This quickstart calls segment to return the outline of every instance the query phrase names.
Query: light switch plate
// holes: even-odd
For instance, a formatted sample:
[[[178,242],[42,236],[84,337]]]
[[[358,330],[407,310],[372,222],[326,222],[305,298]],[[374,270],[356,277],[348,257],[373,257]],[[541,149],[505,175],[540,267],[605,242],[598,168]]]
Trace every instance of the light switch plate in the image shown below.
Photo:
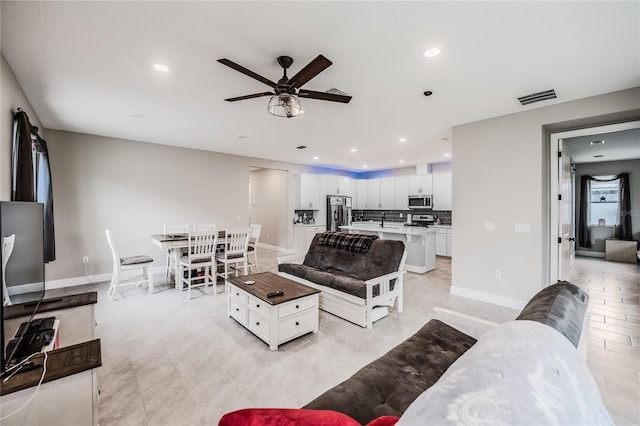
[[[515,232],[522,232],[526,233],[530,232],[530,224],[522,223],[516,223],[515,226]]]
[[[484,224],[484,230],[489,231],[493,231],[495,228],[495,223],[491,221],[485,221]]]

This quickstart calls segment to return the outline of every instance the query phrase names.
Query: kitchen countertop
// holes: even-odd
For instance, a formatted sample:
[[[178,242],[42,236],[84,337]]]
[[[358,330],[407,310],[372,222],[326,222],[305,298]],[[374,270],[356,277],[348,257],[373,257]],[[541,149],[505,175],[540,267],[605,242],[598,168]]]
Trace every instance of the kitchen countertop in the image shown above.
[[[418,235],[424,235],[435,232],[435,229],[412,226],[404,226],[400,224],[396,225],[387,225],[380,227],[380,222],[366,222],[364,223],[354,223],[350,226],[341,226],[340,229],[349,230],[374,231],[376,232],[389,233],[420,236]]]

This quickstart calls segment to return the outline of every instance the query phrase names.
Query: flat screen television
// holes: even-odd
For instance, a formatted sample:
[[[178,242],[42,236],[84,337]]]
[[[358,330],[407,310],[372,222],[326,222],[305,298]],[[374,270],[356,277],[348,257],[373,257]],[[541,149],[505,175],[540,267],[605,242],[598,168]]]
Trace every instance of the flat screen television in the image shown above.
[[[4,244],[4,238],[15,234],[14,247],[6,263],[6,268],[0,261],[0,279],[4,278],[11,300],[12,304],[23,303],[32,310],[27,322],[31,323],[44,296],[45,290],[44,255],[44,223],[43,219],[44,211],[43,204],[30,202],[0,202],[0,234]],[[4,325],[5,313],[7,309],[3,300],[1,315],[3,324],[0,328],[0,373],[4,373],[8,363],[12,358],[12,353],[6,353],[7,344],[13,337],[14,330],[8,330],[5,334]],[[20,343],[12,345],[11,352],[17,351]],[[21,340],[21,336],[15,336]]]

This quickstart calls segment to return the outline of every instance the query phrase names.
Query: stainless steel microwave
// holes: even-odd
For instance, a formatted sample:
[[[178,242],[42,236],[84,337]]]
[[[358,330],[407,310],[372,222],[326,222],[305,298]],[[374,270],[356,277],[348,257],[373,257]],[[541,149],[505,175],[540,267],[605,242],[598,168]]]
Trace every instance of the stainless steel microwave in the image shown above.
[[[432,209],[432,195],[410,195],[408,199],[408,209]]]

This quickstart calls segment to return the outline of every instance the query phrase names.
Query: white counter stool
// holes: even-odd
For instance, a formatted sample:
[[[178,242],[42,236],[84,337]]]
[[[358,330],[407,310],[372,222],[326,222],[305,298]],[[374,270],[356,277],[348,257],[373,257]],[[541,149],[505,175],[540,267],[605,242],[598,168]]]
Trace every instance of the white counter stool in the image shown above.
[[[149,294],[153,294],[153,281],[152,266],[153,260],[151,257],[144,255],[120,258],[116,249],[111,232],[107,228],[105,231],[108,243],[112,252],[113,266],[113,270],[111,282],[108,293],[112,302],[121,285],[147,285]],[[123,283],[121,280],[121,273],[125,270],[137,269],[142,268],[142,276],[132,278]]]

